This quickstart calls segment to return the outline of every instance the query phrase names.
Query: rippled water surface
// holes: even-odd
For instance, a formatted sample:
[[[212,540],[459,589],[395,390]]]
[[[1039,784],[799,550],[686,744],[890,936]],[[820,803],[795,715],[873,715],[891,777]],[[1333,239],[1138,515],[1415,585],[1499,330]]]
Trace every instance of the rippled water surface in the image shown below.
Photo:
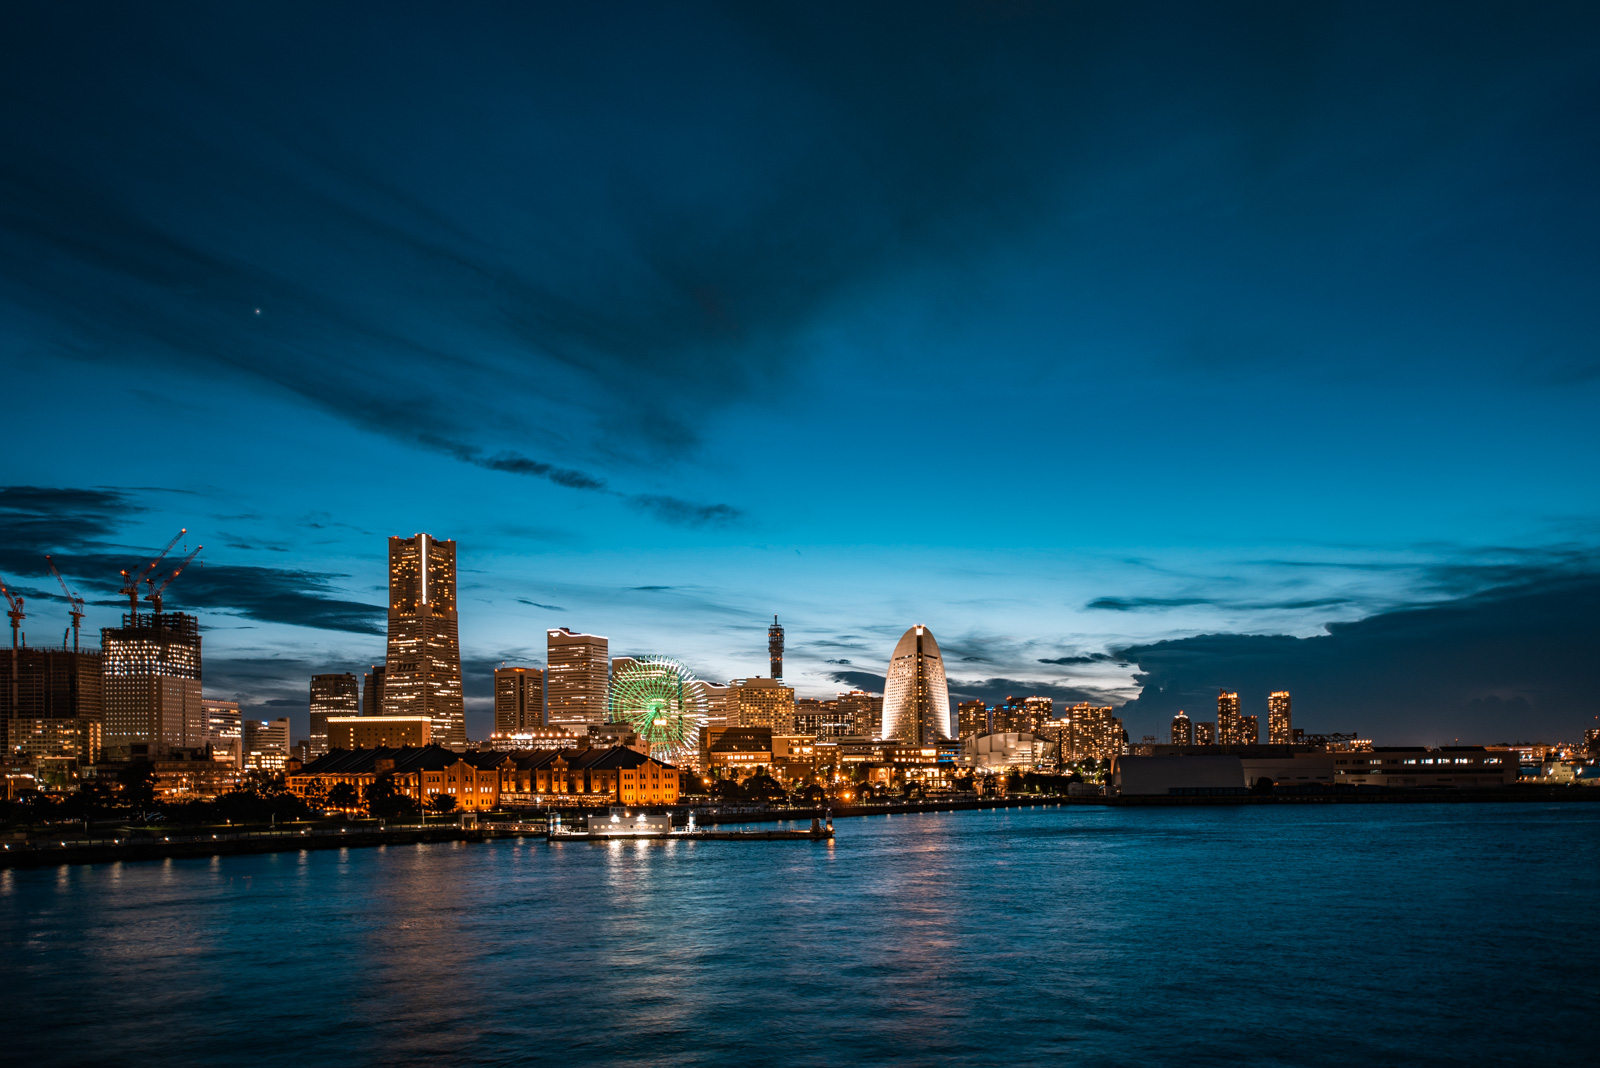
[[[1154,1064],[1441,1064],[1591,1056],[1600,995],[1600,805],[1446,804],[1131,810],[1084,807],[841,819],[836,842],[429,845],[0,873],[0,952],[4,1059],[11,1064],[617,1064]]]

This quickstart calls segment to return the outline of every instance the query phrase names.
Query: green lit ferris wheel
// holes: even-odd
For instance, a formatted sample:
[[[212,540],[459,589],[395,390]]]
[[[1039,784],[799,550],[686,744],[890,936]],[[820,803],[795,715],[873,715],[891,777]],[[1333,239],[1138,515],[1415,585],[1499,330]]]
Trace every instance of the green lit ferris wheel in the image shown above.
[[[672,763],[697,754],[701,732],[707,719],[706,686],[684,666],[668,657],[645,656],[624,665],[611,677],[609,716],[610,722],[627,723],[654,754]]]

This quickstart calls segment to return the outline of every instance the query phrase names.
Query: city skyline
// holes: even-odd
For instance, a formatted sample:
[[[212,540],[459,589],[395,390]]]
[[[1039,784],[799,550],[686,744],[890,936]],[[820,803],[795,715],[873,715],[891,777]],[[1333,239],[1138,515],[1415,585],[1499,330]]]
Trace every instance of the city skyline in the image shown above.
[[[1596,135],[1584,121],[1596,13],[1576,7],[1527,15],[1255,12],[1250,34],[1197,10],[1079,20],[1065,10],[930,8],[912,27],[892,11],[638,12],[395,13],[377,37],[356,12],[330,12],[311,34],[296,11],[102,12],[95,31],[45,5],[18,14],[0,84],[19,105],[0,152],[0,334],[14,402],[0,466],[0,575],[27,600],[31,644],[58,646],[70,619],[45,553],[85,598],[89,633],[117,624],[119,572],[185,527],[207,549],[166,594],[171,608],[203,620],[207,694],[305,729],[308,678],[383,662],[386,575],[375,541],[425,530],[460,542],[460,642],[467,734],[487,734],[495,665],[540,665],[549,629],[605,633],[618,652],[674,655],[706,678],[754,677],[771,661],[764,630],[782,620],[784,681],[804,697],[877,688],[897,636],[918,620],[940,637],[954,700],[1028,693],[1115,706],[1136,738],[1229,688],[1267,725],[1260,694],[1292,690],[1297,724],[1419,743],[1569,736],[1592,724],[1600,681],[1600,493],[1587,462],[1600,446],[1591,274],[1600,214],[1588,189]]]

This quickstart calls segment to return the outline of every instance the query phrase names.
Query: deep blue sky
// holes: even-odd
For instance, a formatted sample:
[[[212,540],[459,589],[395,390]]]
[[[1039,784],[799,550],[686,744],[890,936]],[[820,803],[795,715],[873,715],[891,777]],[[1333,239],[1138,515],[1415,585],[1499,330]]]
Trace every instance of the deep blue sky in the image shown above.
[[[1178,706],[1205,719],[1224,685],[1264,717],[1267,689],[1294,690],[1298,723],[1403,741],[1575,737],[1598,712],[1600,440],[1600,10],[1590,5],[1151,6],[976,3],[859,9],[861,5],[386,5],[363,12],[314,4],[8,5],[0,17],[0,343],[6,374],[0,571],[29,595],[31,641],[56,642],[67,619],[40,556],[55,551],[94,600],[90,625],[114,622],[116,569],[188,525],[206,563],[174,583],[168,604],[200,613],[207,628],[207,690],[263,712],[304,709],[306,676],[380,660],[385,536],[423,531],[459,541],[468,686],[480,734],[489,666],[541,660],[549,625],[609,634],[615,652],[675,653],[714,679],[764,673],[764,624],[776,612],[790,629],[790,681],[818,697],[881,672],[897,635],[915,621],[934,628],[959,694],[1049,693],[1127,701],[1130,734],[1156,733]]]

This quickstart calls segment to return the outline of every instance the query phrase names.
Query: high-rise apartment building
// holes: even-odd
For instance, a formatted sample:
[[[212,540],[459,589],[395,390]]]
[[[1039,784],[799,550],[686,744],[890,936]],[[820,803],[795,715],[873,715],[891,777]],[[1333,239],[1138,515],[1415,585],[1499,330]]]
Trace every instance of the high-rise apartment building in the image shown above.
[[[1020,730],[1038,735],[1053,718],[1053,699],[1048,697],[1030,696],[1023,700],[1021,708]]]
[[[1274,745],[1291,744],[1293,737],[1291,706],[1291,694],[1287,691],[1275,691],[1270,694],[1268,700],[1269,722],[1269,743]]]
[[[989,733],[989,709],[983,700],[972,700],[959,703],[957,707],[958,737],[963,742],[966,738]]]
[[[201,641],[196,617],[181,612],[140,614],[136,618],[124,613],[122,627],[102,629],[102,655],[105,746],[114,750],[137,742],[179,747],[203,747],[209,727],[202,705],[201,690],[202,664]]]
[[[367,716],[383,715],[383,698],[385,667],[381,665],[375,665],[364,675],[362,697],[361,714]]]
[[[1183,710],[1179,710],[1172,720],[1171,725],[1171,745],[1189,746],[1194,744],[1194,728],[1189,718]]]
[[[777,616],[774,614],[774,622],[768,630],[768,640],[770,675],[772,679],[781,680],[783,676],[784,642],[784,629],[778,622]]]
[[[327,721],[330,716],[354,716],[360,714],[360,697],[356,677],[349,672],[312,675],[309,694],[309,727],[308,750],[313,759],[328,753],[328,736]]]
[[[582,734],[591,725],[599,726],[606,722],[609,675],[609,639],[602,636],[573,632],[566,628],[547,630],[547,666],[545,680],[548,724]]]
[[[1223,690],[1219,692],[1216,726],[1219,744],[1226,745],[1238,744],[1241,731],[1239,698],[1237,693]]]
[[[779,680],[760,677],[733,681],[728,726],[748,728],[757,727],[766,728],[776,735],[787,735],[793,732],[796,710],[794,689],[786,686]]]
[[[1217,744],[1216,725],[1210,721],[1201,721],[1196,724],[1195,733],[1195,745],[1208,746]]]
[[[207,722],[207,744],[212,747],[213,756],[220,759],[225,758],[237,768],[243,768],[243,729],[240,709],[237,702],[203,698],[201,703]]]
[[[1060,722],[1063,732],[1061,748],[1065,759],[1079,761],[1089,758],[1104,760],[1122,753],[1122,725],[1112,706],[1094,706],[1085,702],[1064,708]]]
[[[494,689],[495,733],[523,732],[544,726],[544,671],[538,668],[522,667],[501,667],[494,671]]]
[[[465,727],[456,601],[456,543],[451,540],[439,540],[422,532],[410,538],[389,538],[389,585],[388,640],[382,706],[385,715],[413,716],[424,715],[435,721],[433,737],[440,745],[460,749],[467,745]]]
[[[1239,717],[1238,735],[1237,740],[1238,744],[1256,744],[1259,740],[1259,718],[1253,714]]]
[[[706,683],[704,689],[707,705],[707,730],[727,727],[733,687]]]

